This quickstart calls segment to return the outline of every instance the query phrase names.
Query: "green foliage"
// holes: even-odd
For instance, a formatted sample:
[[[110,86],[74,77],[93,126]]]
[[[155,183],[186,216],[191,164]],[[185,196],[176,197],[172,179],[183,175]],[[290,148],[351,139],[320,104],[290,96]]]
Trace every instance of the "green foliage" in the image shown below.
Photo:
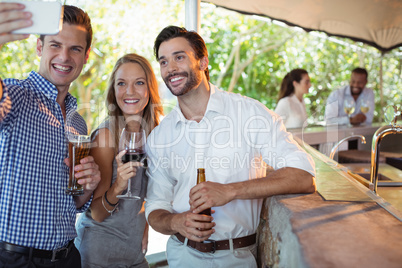
[[[251,16],[245,16],[211,6],[207,6],[202,9],[202,33],[206,38],[211,68],[211,81],[218,80],[222,73],[226,73],[220,85],[223,89],[229,90],[235,69],[263,44],[274,44],[286,39],[293,33],[293,37],[280,46],[264,53],[259,53],[240,75],[233,91],[259,100],[271,109],[275,109],[280,84],[286,73],[295,68],[303,68],[308,71],[312,82],[312,86],[308,95],[305,100],[311,121],[323,121],[326,100],[330,92],[349,83],[351,70],[357,67],[365,67],[369,73],[368,87],[374,88],[376,95],[376,119],[381,113],[381,107],[393,103],[401,103],[401,96],[400,89],[402,84],[401,73],[401,48],[387,53],[383,60],[383,105],[380,99],[380,63],[381,55],[376,49],[360,43],[353,42],[347,39],[329,38],[325,34],[313,33],[307,33],[297,28],[278,25],[268,20]],[[240,43],[239,63],[226,66],[230,54]]]
[[[78,99],[78,106],[83,107],[90,106],[92,111],[86,118],[91,130],[95,128],[106,115],[105,102],[107,86],[110,74],[117,59],[128,53],[137,53],[147,58],[153,66],[155,73],[159,77],[159,67],[153,56],[153,41],[161,29],[169,24],[184,25],[184,1],[112,0],[67,0],[66,4],[79,6],[87,12],[91,18],[94,35],[89,59],[82,72],[81,76],[71,85],[70,93]],[[36,36],[31,36],[28,40],[6,44],[1,50],[3,63],[0,67],[0,77],[5,78],[11,77],[25,79],[31,70],[38,71],[40,58],[36,56]],[[167,105],[169,111],[171,105]],[[167,103],[172,102],[167,99]]]
[[[2,64],[0,66],[0,77],[5,78],[11,78],[24,79],[29,73],[33,69],[37,69],[39,66],[39,62],[37,59],[35,50],[36,48],[36,37],[32,35],[29,39],[18,42],[10,43],[5,44],[1,51]]]
[[[310,120],[318,121],[323,120],[326,100],[330,92],[348,83],[351,70],[358,66],[367,68],[369,75],[368,85],[376,91],[376,110],[377,120],[383,106],[389,103],[402,103],[401,89],[402,49],[395,49],[383,57],[383,104],[380,98],[380,65],[381,55],[377,50],[366,45],[345,39],[331,39],[322,34],[306,32],[275,23],[269,20],[225,10],[209,4],[201,3],[201,34],[206,41],[209,53],[211,82],[218,85],[222,88],[257,99],[271,109],[275,108],[280,84],[286,73],[295,68],[303,68],[308,71],[312,82],[312,86],[306,100]],[[84,67],[82,74],[71,86],[70,92],[79,99],[79,105],[90,105],[92,112],[86,119],[93,129],[106,114],[105,99],[109,76],[117,59],[127,53],[137,53],[147,58],[151,63],[161,86],[161,93],[164,99],[166,113],[170,110],[175,101],[165,90],[159,72],[159,67],[153,56],[153,41],[163,27],[170,25],[184,26],[184,0],[69,0],[67,4],[77,5],[88,12],[92,20],[94,31],[94,38],[88,63]],[[39,60],[35,53],[36,37],[32,35],[28,40],[6,44],[1,51],[3,63],[0,67],[0,77],[5,77],[25,78],[31,70],[38,70]]]

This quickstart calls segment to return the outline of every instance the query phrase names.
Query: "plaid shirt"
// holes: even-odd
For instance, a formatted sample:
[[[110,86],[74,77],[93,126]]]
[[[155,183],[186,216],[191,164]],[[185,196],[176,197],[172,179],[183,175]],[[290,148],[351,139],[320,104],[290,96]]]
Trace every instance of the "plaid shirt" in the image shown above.
[[[84,205],[81,209],[77,210],[73,198],[65,193],[68,184],[69,170],[63,161],[68,155],[67,142],[64,129],[64,120],[60,106],[56,101],[58,92],[55,86],[35,72],[31,72],[27,80],[5,79],[3,85],[3,95],[0,101],[0,240],[14,244],[40,249],[49,250],[60,248],[76,237],[75,225],[76,213],[85,211],[89,206],[91,200]],[[65,100],[67,112],[77,108],[76,99],[68,93]],[[79,131],[86,132],[86,128]]]

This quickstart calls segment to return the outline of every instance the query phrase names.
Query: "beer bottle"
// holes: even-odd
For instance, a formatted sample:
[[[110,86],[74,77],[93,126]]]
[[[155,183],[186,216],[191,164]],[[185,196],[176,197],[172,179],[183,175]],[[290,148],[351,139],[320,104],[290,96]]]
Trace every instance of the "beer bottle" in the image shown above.
[[[201,183],[206,181],[205,173],[205,169],[203,168],[198,168],[197,171],[197,184]],[[206,209],[199,213],[200,214],[211,216],[211,208],[207,208],[209,209]]]

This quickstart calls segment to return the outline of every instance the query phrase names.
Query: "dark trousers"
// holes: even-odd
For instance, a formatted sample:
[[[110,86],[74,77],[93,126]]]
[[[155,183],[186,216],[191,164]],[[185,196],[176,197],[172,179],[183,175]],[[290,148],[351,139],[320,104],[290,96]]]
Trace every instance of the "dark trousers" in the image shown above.
[[[29,255],[21,254],[7,251],[0,249],[0,268],[81,268],[81,258],[79,253],[75,246],[73,246],[67,257],[53,262],[49,259],[33,257],[30,258]]]

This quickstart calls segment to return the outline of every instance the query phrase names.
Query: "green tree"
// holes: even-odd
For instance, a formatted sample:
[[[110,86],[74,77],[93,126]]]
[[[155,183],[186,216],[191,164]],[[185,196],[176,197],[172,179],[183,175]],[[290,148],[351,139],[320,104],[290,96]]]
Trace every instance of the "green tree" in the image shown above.
[[[388,104],[401,103],[402,67],[402,49],[396,49],[382,56],[375,48],[345,39],[331,38],[319,33],[307,33],[295,27],[288,27],[265,18],[243,15],[207,4],[201,3],[201,34],[206,42],[209,53],[211,82],[226,90],[245,95],[257,99],[271,109],[275,109],[280,84],[286,73],[295,68],[304,68],[310,73],[312,86],[306,100],[310,120],[315,121],[323,120],[326,100],[331,91],[348,83],[351,70],[358,66],[365,67],[369,73],[369,81],[368,86],[374,88],[376,95],[376,119],[378,120],[384,106]],[[105,93],[110,73],[117,59],[127,53],[137,53],[149,59],[160,82],[159,66],[153,55],[153,42],[160,30],[167,25],[184,26],[184,0],[69,0],[65,3],[79,6],[88,12],[92,20],[94,31],[94,39],[88,63],[84,67],[82,74],[72,85],[70,92],[78,98],[79,105],[91,107],[91,113],[85,116],[91,128],[96,127],[106,114],[105,103]],[[2,65],[0,65],[0,77],[5,77],[25,78],[31,70],[38,70],[39,60],[35,53],[36,37],[32,35],[28,40],[6,44],[2,50]],[[161,91],[167,111],[175,99],[168,99],[168,95]],[[381,79],[383,79],[383,95],[380,94]],[[382,60],[382,75],[379,74]]]
[[[109,76],[117,59],[127,53],[137,53],[147,58],[151,63],[158,77],[159,67],[153,56],[153,42],[159,31],[168,24],[183,24],[178,21],[184,21],[184,8],[183,1],[156,1],[138,0],[134,1],[124,0],[75,0],[67,0],[65,4],[76,5],[87,11],[91,18],[94,35],[90,55],[88,62],[84,67],[81,76],[71,84],[70,93],[77,98],[79,107],[90,107],[90,109],[82,109],[88,112],[83,114],[89,126],[93,130],[106,116],[105,98]],[[32,35],[29,39],[23,41],[8,43],[1,50],[3,63],[0,67],[0,77],[5,78],[11,77],[21,79],[26,78],[30,71],[39,69],[39,59],[35,52],[37,36]]]
[[[202,8],[202,21],[201,34],[205,37],[210,54],[211,80],[226,90],[240,93],[259,100],[271,109],[275,108],[279,89],[282,78],[291,70],[295,68],[304,68],[309,72],[312,82],[312,87],[306,101],[311,120],[319,121],[323,120],[326,100],[330,92],[349,83],[351,70],[356,67],[365,67],[369,73],[369,81],[368,86],[374,88],[376,95],[376,117],[379,121],[380,110],[387,104],[396,103],[401,103],[401,96],[397,89],[401,87],[401,49],[393,50],[383,58],[383,76],[379,72],[381,55],[375,48],[346,39],[330,38],[324,34],[314,33],[307,33],[295,27],[288,27],[282,24],[273,22],[268,19],[252,16],[247,16],[208,5]],[[384,78],[384,89],[382,103],[380,91],[380,77]]]

